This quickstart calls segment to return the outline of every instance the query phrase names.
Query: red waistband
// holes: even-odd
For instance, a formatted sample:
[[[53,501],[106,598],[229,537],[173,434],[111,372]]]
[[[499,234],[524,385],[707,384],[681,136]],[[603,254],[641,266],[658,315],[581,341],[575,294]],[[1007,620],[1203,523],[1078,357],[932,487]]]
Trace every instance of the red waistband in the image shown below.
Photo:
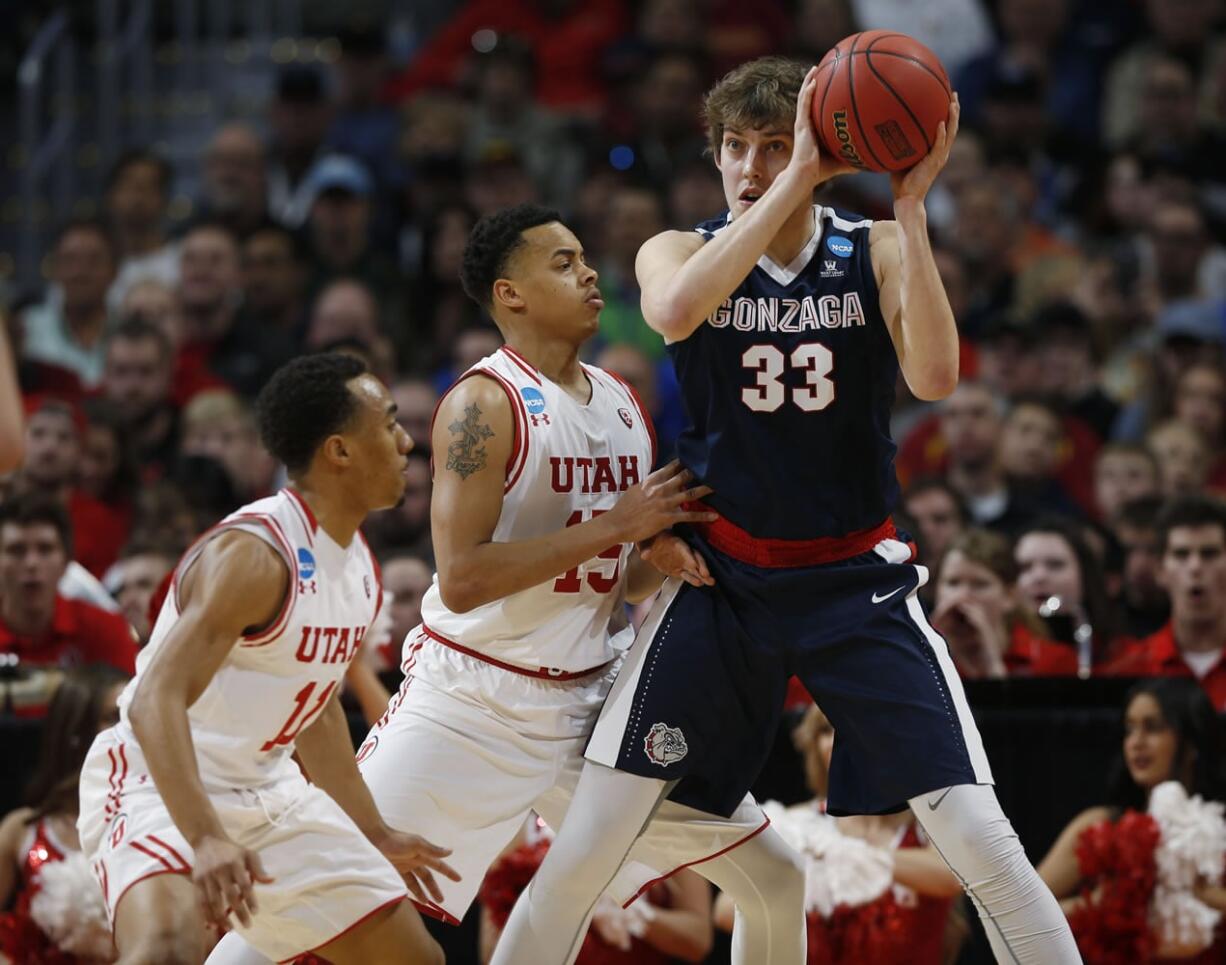
[[[433,640],[442,645],[484,662],[513,673],[539,678],[560,681],[568,681],[588,676],[609,667],[612,661],[580,671],[563,671],[559,669],[542,667],[530,668],[503,662],[478,651],[468,648],[442,636],[423,624],[422,631]]]
[[[756,537],[722,517],[710,523],[695,524],[695,529],[712,547],[733,558],[749,564],[765,568],[801,567],[835,562],[853,557],[872,550],[879,542],[898,537],[892,518],[888,518],[876,527],[850,533],[840,537],[826,537],[809,540],[796,540]]]

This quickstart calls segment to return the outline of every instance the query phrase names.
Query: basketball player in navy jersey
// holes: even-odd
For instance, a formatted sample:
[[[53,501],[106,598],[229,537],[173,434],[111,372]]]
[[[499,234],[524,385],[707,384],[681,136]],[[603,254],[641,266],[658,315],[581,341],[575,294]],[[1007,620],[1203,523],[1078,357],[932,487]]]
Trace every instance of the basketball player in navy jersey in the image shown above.
[[[677,444],[682,463],[715,492],[706,500],[721,518],[688,528],[687,538],[707,561],[715,586],[666,584],[619,674],[590,742],[585,768],[559,837],[509,921],[493,965],[559,965],[575,955],[591,907],[664,797],[715,815],[728,815],[754,779],[772,745],[788,677],[798,674],[836,727],[828,805],[831,814],[886,813],[909,807],[975,902],[998,961],[1047,965],[1081,961],[1061,909],[1033,870],[995,796],[989,764],[946,645],[928,624],[915,594],[928,578],[890,522],[898,496],[888,424],[899,369],[917,398],[943,399],[957,383],[958,345],[955,323],[928,242],[924,198],[947,159],[959,123],[956,98],[931,152],[912,169],[892,176],[895,221],[875,222],[812,203],[816,186],[849,169],[821,156],[811,120],[816,71],[780,58],[762,58],[733,70],[706,96],[706,123],[730,211],[690,232],[664,232],[645,243],[636,261],[644,318],[667,340],[690,423]],[[734,949],[738,962],[800,962],[793,943]]]

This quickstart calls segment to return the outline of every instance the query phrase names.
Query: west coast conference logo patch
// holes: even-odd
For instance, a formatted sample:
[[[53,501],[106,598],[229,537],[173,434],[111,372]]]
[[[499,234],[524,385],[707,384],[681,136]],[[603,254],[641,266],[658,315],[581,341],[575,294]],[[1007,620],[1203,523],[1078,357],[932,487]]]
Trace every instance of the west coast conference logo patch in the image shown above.
[[[546,402],[542,393],[537,389],[530,387],[523,387],[520,391],[525,404],[528,414],[538,414],[543,413],[546,407]]]
[[[668,726],[663,723],[655,723],[644,740],[644,750],[649,760],[658,765],[667,766],[683,759],[688,752],[688,746],[680,729]]]
[[[618,409],[618,413],[625,425],[629,428],[633,428],[633,419],[629,410],[623,407]]]

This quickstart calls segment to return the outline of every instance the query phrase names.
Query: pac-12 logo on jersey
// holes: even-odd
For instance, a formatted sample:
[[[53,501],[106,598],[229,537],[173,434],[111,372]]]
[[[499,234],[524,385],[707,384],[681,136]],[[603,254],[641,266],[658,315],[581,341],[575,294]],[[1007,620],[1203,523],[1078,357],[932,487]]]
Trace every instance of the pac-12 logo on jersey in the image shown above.
[[[525,404],[528,414],[538,414],[543,413],[546,407],[546,402],[544,396],[539,390],[529,387],[523,387],[520,391]]]
[[[854,250],[854,244],[847,238],[841,236],[833,235],[826,239],[826,245],[830,252],[839,257],[846,258],[851,256]]]
[[[658,765],[665,766],[682,760],[688,752],[688,746],[680,729],[659,722],[654,724],[644,740],[644,750],[649,760]]]
[[[618,413],[627,428],[633,428],[633,419],[629,410],[623,407],[618,409]]]

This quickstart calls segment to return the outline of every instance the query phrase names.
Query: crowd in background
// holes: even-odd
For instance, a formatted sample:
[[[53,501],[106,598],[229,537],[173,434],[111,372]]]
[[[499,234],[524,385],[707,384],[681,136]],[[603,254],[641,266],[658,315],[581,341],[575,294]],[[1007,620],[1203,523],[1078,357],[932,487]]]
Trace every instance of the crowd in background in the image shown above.
[[[703,91],[728,68],[763,53],[786,53],[815,64],[838,39],[859,29],[892,28],[926,41],[943,60],[963,105],[961,133],[927,205],[936,258],[962,335],[961,384],[946,401],[919,403],[900,380],[893,424],[903,496],[898,515],[932,574],[922,598],[964,676],[1164,674],[1197,678],[1218,712],[1226,711],[1226,472],[1226,8],[1220,0],[757,0],[470,0],[404,64],[392,64],[381,27],[356,24],[340,36],[336,60],[282,66],[260,123],[233,121],[217,128],[201,158],[199,195],[183,220],[168,217],[179,176],[151,144],[130,144],[108,174],[96,217],[63,224],[45,254],[46,285],[3,306],[25,414],[22,462],[0,485],[0,714],[43,715],[64,667],[101,661],[128,673],[150,630],[151,604],[183,550],[221,516],[285,483],[257,436],[251,402],[274,369],[304,351],[354,352],[388,384],[414,445],[405,503],[371,518],[366,534],[382,563],[391,619],[366,659],[376,670],[391,670],[431,579],[429,425],[435,402],[457,374],[502,344],[497,329],[461,291],[457,273],[467,234],[479,216],[527,200],[555,205],[585,245],[607,304],[586,358],[626,377],[654,414],[664,460],[685,420],[662,340],[643,323],[633,266],[639,245],[663,228],[689,228],[726,208],[700,122]],[[823,185],[817,201],[874,218],[892,217],[888,182],[860,174]]]

